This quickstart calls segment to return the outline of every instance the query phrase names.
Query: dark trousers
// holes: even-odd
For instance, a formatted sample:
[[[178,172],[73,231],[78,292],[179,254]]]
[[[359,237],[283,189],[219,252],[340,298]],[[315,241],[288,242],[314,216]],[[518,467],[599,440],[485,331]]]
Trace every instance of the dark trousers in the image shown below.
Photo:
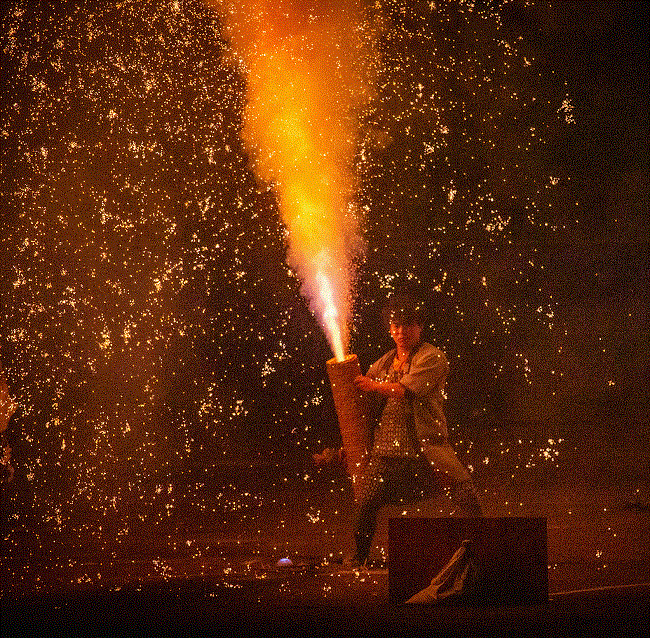
[[[416,501],[431,497],[440,492],[441,486],[436,477],[434,469],[423,457],[392,457],[380,456],[372,453],[366,468],[360,479],[360,496],[357,503],[355,527],[356,559],[363,562],[367,559],[376,529],[378,512],[385,505]],[[469,481],[454,485],[453,498],[464,516],[482,516],[482,512],[476,496],[473,484]]]

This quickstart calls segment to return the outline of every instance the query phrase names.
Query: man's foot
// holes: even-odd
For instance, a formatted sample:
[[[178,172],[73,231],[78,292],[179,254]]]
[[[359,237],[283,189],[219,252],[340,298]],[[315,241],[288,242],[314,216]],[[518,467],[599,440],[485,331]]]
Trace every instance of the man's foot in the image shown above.
[[[367,558],[362,558],[356,555],[350,556],[343,559],[343,566],[348,569],[354,570],[363,569],[367,569]]]

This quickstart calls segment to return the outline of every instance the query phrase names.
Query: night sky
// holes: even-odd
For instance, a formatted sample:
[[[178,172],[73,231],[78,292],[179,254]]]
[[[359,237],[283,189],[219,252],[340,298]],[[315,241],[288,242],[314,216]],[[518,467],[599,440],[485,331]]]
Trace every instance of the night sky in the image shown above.
[[[18,409],[8,429],[22,481],[32,490],[37,520],[65,522],[78,506],[103,512],[139,498],[154,518],[165,513],[169,488],[184,473],[220,465],[307,464],[312,453],[338,443],[338,429],[324,367],[332,351],[301,290],[300,274],[287,264],[287,234],[273,185],[258,178],[241,135],[247,78],[230,54],[216,11],[198,0],[125,2],[16,2],[3,9],[2,21],[0,355]],[[646,2],[424,2],[384,0],[367,19],[381,19],[374,95],[360,106],[352,166],[357,186],[353,197],[363,248],[355,258],[350,348],[366,367],[391,345],[378,317],[383,299],[402,284],[416,285],[428,302],[434,318],[428,336],[450,359],[448,415],[465,461],[476,468],[489,464],[515,422],[527,443],[499,460],[498,471],[525,473],[531,464],[560,462],[580,444],[586,452],[599,440],[599,470],[613,463],[603,456],[615,447],[625,472],[641,472],[647,427],[648,317],[648,10]],[[470,436],[495,431],[496,449],[477,449]],[[321,3],[302,1],[296,12],[318,12]]]

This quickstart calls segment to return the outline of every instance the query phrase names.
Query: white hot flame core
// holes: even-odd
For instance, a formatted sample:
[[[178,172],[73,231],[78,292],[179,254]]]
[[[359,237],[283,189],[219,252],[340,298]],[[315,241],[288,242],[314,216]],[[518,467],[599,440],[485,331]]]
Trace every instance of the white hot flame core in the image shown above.
[[[329,339],[332,350],[337,361],[343,361],[345,357],[345,352],[339,319],[339,312],[335,302],[330,280],[321,269],[316,274],[316,280],[319,296],[322,306],[322,319],[326,333]]]

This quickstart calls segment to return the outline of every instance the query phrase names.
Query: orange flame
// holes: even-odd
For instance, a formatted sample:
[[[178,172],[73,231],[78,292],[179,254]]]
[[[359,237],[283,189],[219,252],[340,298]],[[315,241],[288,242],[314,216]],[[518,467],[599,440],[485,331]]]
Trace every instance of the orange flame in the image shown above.
[[[288,231],[288,263],[302,279],[302,293],[310,299],[310,306],[322,325],[337,360],[345,357],[349,319],[354,251],[360,245],[353,202],[356,184],[352,164],[357,142],[358,112],[371,96],[373,60],[373,36],[359,3],[316,0],[206,0],[219,10],[233,51],[246,74],[247,97],[242,136],[253,157],[254,167],[259,178],[274,185],[283,221]]]

